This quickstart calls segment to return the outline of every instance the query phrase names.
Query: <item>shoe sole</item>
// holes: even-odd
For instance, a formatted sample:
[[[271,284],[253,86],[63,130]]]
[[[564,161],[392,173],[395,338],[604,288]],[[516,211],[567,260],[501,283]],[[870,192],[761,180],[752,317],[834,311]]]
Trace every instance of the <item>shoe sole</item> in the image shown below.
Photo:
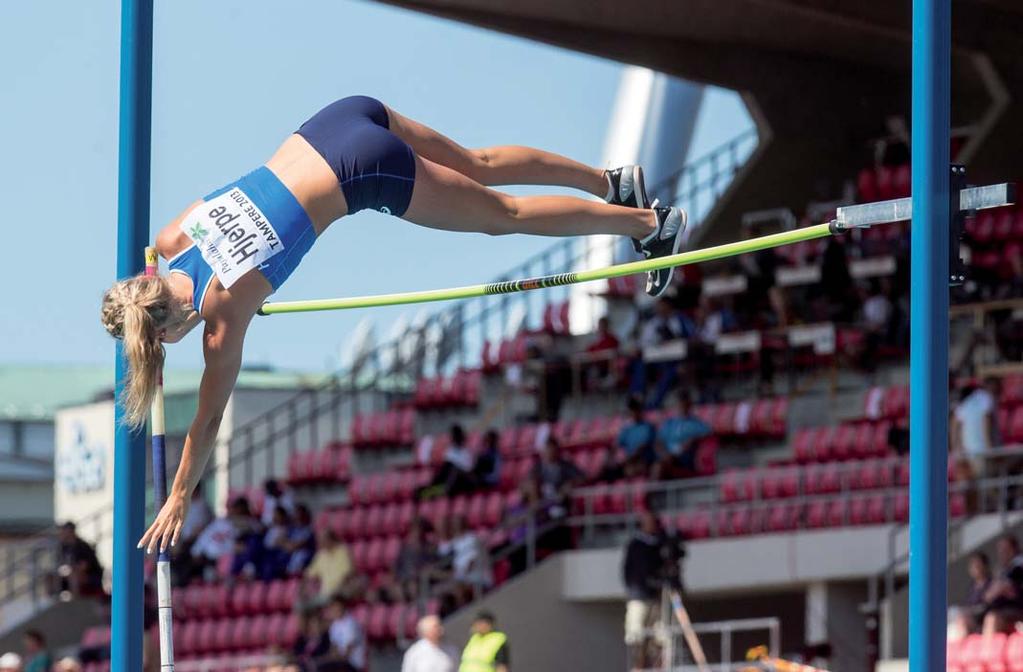
[[[638,165],[633,165],[633,174],[634,192],[636,196],[637,207],[645,209],[649,209],[650,203],[645,187],[645,182],[642,167]]]
[[[688,220],[687,212],[679,207],[678,211],[682,220],[678,230],[673,241],[672,251],[672,255],[678,254],[681,248],[683,235],[687,226]],[[651,296],[658,297],[664,293],[671,283],[676,266],[672,266],[667,269],[668,273],[659,291]],[[656,270],[651,273],[657,273]]]

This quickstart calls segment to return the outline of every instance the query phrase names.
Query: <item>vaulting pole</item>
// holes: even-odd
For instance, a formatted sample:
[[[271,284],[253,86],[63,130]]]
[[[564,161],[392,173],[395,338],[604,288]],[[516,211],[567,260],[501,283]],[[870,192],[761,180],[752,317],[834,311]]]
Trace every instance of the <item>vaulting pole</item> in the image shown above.
[[[152,44],[152,0],[122,0],[121,22],[117,266],[117,277],[124,279],[143,271],[143,249],[149,238]],[[118,402],[115,414],[113,569],[112,573],[111,672],[137,672],[142,669],[143,605],[143,555],[136,546],[143,533],[145,504],[146,460],[144,430],[133,431],[123,424],[123,409]],[[116,341],[116,392],[118,399],[122,391],[126,370],[121,341]]]
[[[948,251],[950,168],[950,65],[951,11],[950,0],[913,0],[912,97],[912,196],[913,222],[911,236],[910,487],[909,628],[910,671],[931,672],[945,669],[947,550],[947,507],[949,283]]]

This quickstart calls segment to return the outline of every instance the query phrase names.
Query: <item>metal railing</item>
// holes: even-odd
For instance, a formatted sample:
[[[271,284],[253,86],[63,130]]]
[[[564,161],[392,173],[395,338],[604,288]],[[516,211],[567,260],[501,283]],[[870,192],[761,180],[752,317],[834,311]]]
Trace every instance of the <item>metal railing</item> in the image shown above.
[[[708,667],[717,672],[733,672],[751,668],[743,652],[738,660],[734,660],[735,654],[734,637],[736,633],[762,632],[766,634],[768,655],[773,658],[780,656],[781,640],[780,620],[775,617],[766,617],[693,623],[692,630],[696,635],[717,640],[717,661],[708,661]],[[687,649],[682,629],[676,621],[671,609],[670,600],[666,594],[662,595],[660,621],[656,624],[642,630],[644,638],[661,643],[662,665],[650,668],[642,668],[652,672],[697,672],[699,668],[686,653]]]

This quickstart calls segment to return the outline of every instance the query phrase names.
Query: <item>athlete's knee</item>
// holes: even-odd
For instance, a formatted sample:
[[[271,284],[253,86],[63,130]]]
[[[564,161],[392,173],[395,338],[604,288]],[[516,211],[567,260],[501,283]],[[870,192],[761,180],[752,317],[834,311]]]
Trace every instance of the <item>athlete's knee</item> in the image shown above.
[[[518,221],[521,215],[518,198],[507,194],[497,193],[495,197],[495,210],[487,222],[483,223],[483,233],[493,236],[509,235],[519,231]]]

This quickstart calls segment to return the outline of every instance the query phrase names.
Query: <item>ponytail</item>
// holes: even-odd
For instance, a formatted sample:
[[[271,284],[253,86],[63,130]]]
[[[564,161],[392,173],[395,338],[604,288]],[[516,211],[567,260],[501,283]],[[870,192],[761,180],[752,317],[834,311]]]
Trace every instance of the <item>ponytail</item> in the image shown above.
[[[118,282],[105,294],[101,311],[101,320],[110,334],[124,341],[123,351],[129,369],[120,401],[124,410],[124,424],[138,429],[145,424],[165,358],[165,353],[159,334],[172,312],[174,299],[165,280],[158,277],[139,276]]]

